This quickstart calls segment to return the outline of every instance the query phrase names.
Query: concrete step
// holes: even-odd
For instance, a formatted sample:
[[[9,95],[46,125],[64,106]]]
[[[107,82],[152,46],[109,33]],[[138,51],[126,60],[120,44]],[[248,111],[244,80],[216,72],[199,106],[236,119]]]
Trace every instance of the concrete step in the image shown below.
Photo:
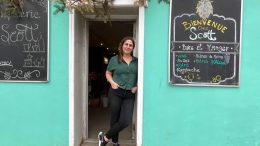
[[[119,140],[119,142],[120,146],[136,146],[135,140]],[[84,142],[81,146],[98,146],[98,141],[95,139],[89,139],[85,141]],[[112,143],[108,143],[107,146],[113,146]]]

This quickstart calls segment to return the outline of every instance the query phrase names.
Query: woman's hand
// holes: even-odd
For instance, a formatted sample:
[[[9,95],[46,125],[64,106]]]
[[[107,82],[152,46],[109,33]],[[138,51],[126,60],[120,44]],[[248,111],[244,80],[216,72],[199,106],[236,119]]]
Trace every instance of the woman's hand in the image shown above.
[[[113,81],[112,76],[112,72],[108,71],[106,71],[106,75],[105,73],[107,81],[111,84],[112,89],[118,89],[119,85],[115,82]]]
[[[119,87],[119,86],[116,82],[112,81],[110,82],[112,89],[118,89]]]
[[[136,86],[132,88],[131,91],[131,92],[135,94],[136,92],[137,94],[137,88],[138,90],[137,86]]]

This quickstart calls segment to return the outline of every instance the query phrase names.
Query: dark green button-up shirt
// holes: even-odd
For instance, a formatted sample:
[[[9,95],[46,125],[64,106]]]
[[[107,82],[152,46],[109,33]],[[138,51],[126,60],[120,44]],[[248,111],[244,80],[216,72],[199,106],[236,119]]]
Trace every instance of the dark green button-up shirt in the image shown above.
[[[118,55],[117,55],[113,57],[112,57],[109,62],[107,69],[107,71],[112,72],[113,80],[118,84],[120,88],[128,90],[131,90],[132,87],[137,86],[137,68],[138,62],[136,57],[133,57],[133,58],[129,65],[123,60],[121,64],[118,60]]]

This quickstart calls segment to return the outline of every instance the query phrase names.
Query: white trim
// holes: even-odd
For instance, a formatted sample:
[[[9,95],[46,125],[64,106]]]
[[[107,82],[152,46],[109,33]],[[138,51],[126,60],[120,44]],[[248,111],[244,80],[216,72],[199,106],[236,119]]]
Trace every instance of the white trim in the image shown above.
[[[74,134],[75,136],[74,129],[74,13],[70,13],[69,16],[69,146],[74,146]]]
[[[85,59],[85,64],[84,68],[85,72],[85,77],[84,79],[86,87],[85,87],[83,99],[83,125],[83,139],[87,139],[88,137],[88,112],[89,114],[88,105],[88,97],[89,93],[88,86],[89,66],[89,60],[88,62],[89,56],[89,22],[86,20],[84,20],[84,25],[85,39],[84,43],[85,43],[84,47]]]
[[[172,12],[171,14],[172,10],[172,1],[170,1],[170,5],[169,18],[169,26],[168,31],[169,29],[168,34],[168,82],[169,84],[171,79],[170,76],[170,72],[171,74],[170,69],[170,58],[171,52],[170,54],[171,46],[171,42],[170,44],[171,40],[171,29],[172,25],[171,27],[172,22],[171,18],[172,16]]]
[[[114,0],[113,3],[113,5],[120,6],[133,6],[135,2],[135,0]]]
[[[239,83],[238,81],[238,87],[240,87],[241,79],[241,67],[242,59],[241,61],[242,57],[241,58],[242,54],[242,38],[243,28],[242,30],[243,22],[243,9],[244,11],[243,6],[244,5],[243,2],[244,4],[243,0],[241,0],[241,8],[240,12],[241,10],[240,17],[240,42],[239,40],[240,45],[239,54],[240,52],[239,57],[239,75],[238,79]]]
[[[142,146],[143,122],[143,85],[144,61],[144,27],[145,11],[144,7],[140,7],[139,10],[138,25],[138,88],[137,107],[137,133],[136,140],[137,146]]]
[[[47,24],[48,26],[47,39],[48,37],[47,47],[48,51],[47,58],[47,81],[45,82],[49,82],[50,80],[50,76],[49,78],[50,74],[50,3],[48,0],[48,10],[47,12],[48,18],[47,17],[48,21],[47,23],[49,24]]]

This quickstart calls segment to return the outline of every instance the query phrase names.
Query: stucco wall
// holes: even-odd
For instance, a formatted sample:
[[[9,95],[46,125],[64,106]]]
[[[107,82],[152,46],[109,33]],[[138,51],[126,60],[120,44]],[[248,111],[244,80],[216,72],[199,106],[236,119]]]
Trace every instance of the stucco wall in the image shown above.
[[[260,12],[260,4],[258,0],[244,0],[243,17],[243,32],[242,43],[240,87],[236,88],[210,87],[188,87],[172,86],[168,84],[168,46],[169,16],[170,6],[166,4],[158,4],[157,1],[150,1],[148,8],[146,9],[145,20],[145,34],[144,67],[144,101],[143,146],[236,146],[256,146],[260,145],[260,94],[259,89],[260,75],[259,77],[260,69],[258,66],[260,50],[258,45],[260,38],[259,28],[260,22],[258,15]]]
[[[257,16],[260,12],[260,6],[258,0],[244,0],[242,51],[241,58],[241,67],[240,88],[198,87],[186,87],[172,86],[168,84],[168,41],[169,5],[165,4],[160,4],[152,0],[146,10],[145,18],[144,87],[144,101],[143,146],[234,146],[256,146],[260,145],[260,94],[258,84],[260,80],[258,62],[260,50],[257,44],[260,39],[259,31],[257,27],[260,25],[260,21]],[[50,20],[50,78],[50,82],[46,83],[0,83],[0,146],[64,146],[68,145],[68,118],[68,40],[68,14],[51,15]]]
[[[69,134],[68,125],[68,100],[68,36],[68,13],[53,15],[51,11],[50,20],[50,45],[49,52],[50,56],[49,69],[49,73],[50,81],[47,83],[0,83],[0,146],[68,146],[68,132]]]

